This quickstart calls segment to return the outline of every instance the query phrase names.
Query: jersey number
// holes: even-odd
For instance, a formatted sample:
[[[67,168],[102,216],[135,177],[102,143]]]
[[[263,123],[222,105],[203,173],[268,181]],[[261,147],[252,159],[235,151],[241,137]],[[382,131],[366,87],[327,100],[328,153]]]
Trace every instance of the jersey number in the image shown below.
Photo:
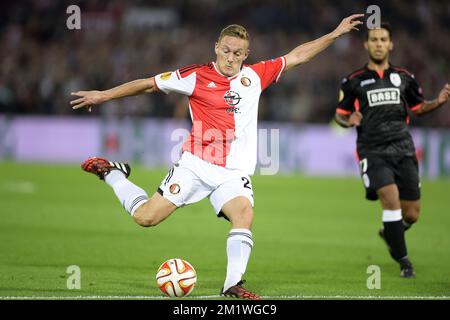
[[[245,182],[244,184],[244,188],[248,188],[248,189],[252,190],[249,179],[245,177],[242,177],[241,180]]]
[[[368,162],[367,158],[365,158],[359,162],[360,166],[360,169],[362,173],[366,173],[368,166]]]

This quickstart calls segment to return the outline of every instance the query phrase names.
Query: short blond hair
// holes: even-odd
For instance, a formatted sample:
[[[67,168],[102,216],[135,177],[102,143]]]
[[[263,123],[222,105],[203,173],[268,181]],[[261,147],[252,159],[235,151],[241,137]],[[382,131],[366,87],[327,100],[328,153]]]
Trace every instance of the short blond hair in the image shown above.
[[[243,26],[235,24],[233,24],[228,26],[223,29],[222,30],[219,36],[218,43],[221,39],[226,36],[236,37],[242,39],[247,40],[250,45],[250,36],[246,29]]]

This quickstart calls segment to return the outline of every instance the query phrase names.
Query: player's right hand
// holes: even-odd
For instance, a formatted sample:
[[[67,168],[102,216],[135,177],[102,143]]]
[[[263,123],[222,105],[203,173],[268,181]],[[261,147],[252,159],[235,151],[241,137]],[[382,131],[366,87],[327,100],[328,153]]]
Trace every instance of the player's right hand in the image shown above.
[[[354,14],[346,18],[345,17],[334,31],[337,37],[338,37],[349,32],[353,30],[360,30],[356,27],[363,24],[363,22],[359,20],[365,15],[363,14]]]
[[[443,104],[450,100],[450,85],[447,83],[442,89],[439,94],[437,100],[438,104]]]
[[[350,116],[348,121],[351,126],[360,126],[362,118],[363,118],[362,114],[358,111],[355,112],[350,115]]]
[[[92,107],[92,106],[100,104],[106,100],[102,91],[78,91],[76,92],[72,92],[71,95],[74,96],[79,97],[79,98],[71,101],[70,104],[72,105],[72,109],[77,109],[85,107],[89,109],[90,112]]]

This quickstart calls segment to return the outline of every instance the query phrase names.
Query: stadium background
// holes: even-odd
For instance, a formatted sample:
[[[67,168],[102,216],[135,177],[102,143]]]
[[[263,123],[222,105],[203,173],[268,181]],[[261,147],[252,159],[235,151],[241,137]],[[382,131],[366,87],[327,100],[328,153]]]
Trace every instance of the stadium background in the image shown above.
[[[192,63],[205,63],[214,59],[213,45],[221,28],[233,22],[248,27],[251,37],[251,54],[247,62],[251,63],[285,54],[297,45],[330,32],[348,13],[363,12],[370,3],[380,5],[382,18],[392,24],[395,47],[390,61],[411,70],[422,85],[426,98],[434,98],[450,74],[450,2],[444,1],[212,1],[74,1],[3,1],[0,16],[0,143],[1,257],[0,296],[24,296],[74,295],[65,288],[65,265],[81,264],[90,280],[77,295],[158,295],[151,281],[144,286],[143,274],[157,268],[162,260],[178,254],[192,262],[207,282],[200,282],[197,294],[214,295],[221,284],[225,256],[216,257],[212,252],[192,252],[195,245],[202,246],[203,234],[217,240],[210,250],[222,253],[227,224],[215,222],[208,232],[198,226],[211,224],[211,209],[206,202],[184,209],[182,214],[150,232],[159,241],[151,251],[143,244],[149,242],[148,230],[139,230],[121,215],[119,205],[108,190],[79,171],[78,163],[89,155],[100,154],[132,162],[136,168],[132,178],[151,193],[168,170],[174,143],[165,145],[176,128],[189,128],[187,100],[181,96],[157,94],[125,99],[96,108],[90,114],[85,110],[74,112],[70,107],[70,92],[88,89],[105,89],[134,79],[146,77]],[[332,123],[340,80],[347,74],[366,63],[366,53],[362,46],[364,31],[344,36],[309,63],[284,75],[280,83],[268,89],[262,96],[259,115],[262,128],[280,129],[280,175],[254,177],[257,200],[259,244],[249,268],[251,281],[267,296],[372,296],[365,286],[365,266],[375,261],[392,273],[397,272],[375,234],[379,222],[378,205],[365,202],[354,156],[354,132],[337,129]],[[418,148],[424,182],[424,218],[411,238],[411,246],[420,262],[418,270],[427,274],[420,282],[406,285],[392,275],[389,289],[378,293],[383,296],[449,296],[449,203],[448,198],[450,166],[450,110],[449,105],[423,118],[412,118],[411,125]],[[277,243],[287,249],[277,255],[299,274],[298,282],[276,276],[276,267],[268,268],[267,253],[277,249]],[[81,7],[81,30],[68,30],[66,7],[75,3]],[[273,289],[266,289],[265,278],[270,271],[269,279],[285,282]],[[321,277],[314,270],[329,272]],[[122,281],[124,271],[130,276]],[[186,244],[186,236],[194,239]],[[167,232],[177,232],[173,238]]]

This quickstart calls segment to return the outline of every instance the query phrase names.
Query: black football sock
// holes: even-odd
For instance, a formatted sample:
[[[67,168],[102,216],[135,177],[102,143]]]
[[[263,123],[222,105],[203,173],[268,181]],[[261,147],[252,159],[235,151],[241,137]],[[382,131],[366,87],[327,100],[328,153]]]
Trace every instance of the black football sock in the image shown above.
[[[404,231],[404,226],[401,220],[397,221],[383,222],[384,228],[384,235],[387,243],[389,244],[391,256],[398,261],[403,258],[407,256],[407,252],[405,239],[404,235],[405,229]]]
[[[402,218],[401,209],[396,210],[383,210],[383,214],[382,218],[384,227],[384,237],[389,246],[391,257],[397,261],[399,261],[407,256],[407,251],[405,239],[404,235],[405,229]]]

